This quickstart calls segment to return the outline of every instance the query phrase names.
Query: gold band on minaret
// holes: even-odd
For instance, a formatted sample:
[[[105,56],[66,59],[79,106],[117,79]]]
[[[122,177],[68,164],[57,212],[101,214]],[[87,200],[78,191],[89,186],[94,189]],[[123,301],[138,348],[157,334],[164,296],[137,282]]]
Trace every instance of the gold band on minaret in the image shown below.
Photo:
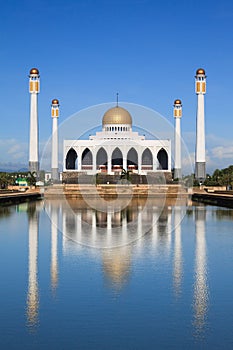
[[[174,102],[174,118],[181,118],[182,116],[182,103],[180,99],[176,99]]]
[[[57,119],[59,116],[59,100],[57,99],[53,99],[52,102],[51,106],[52,108],[51,115],[52,113],[52,118],[56,117]]]
[[[196,94],[205,94],[206,92],[206,79],[205,70],[203,68],[199,68],[198,70],[197,68],[195,79],[196,77]]]

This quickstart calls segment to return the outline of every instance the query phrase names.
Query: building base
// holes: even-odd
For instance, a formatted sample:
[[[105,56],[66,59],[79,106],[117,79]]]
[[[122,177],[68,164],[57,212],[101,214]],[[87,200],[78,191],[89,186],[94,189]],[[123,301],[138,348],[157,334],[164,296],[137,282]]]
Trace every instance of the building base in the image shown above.
[[[97,184],[121,184],[122,181],[126,180],[133,184],[159,184],[172,183],[172,173],[169,171],[165,172],[161,171],[155,172],[151,172],[146,175],[130,174],[128,179],[120,175],[122,174],[116,175],[111,175],[104,173],[100,173],[93,175],[87,175],[85,172],[65,171],[62,174],[62,182],[65,184],[92,184],[90,185]]]
[[[204,162],[196,162],[195,169],[195,178],[200,181],[204,181],[206,178],[206,163]]]
[[[39,173],[39,162],[33,161],[29,161],[29,170],[32,174],[33,173],[35,172],[37,175],[38,177]]]
[[[51,176],[52,180],[57,180],[58,182],[59,178],[59,169],[57,168],[52,168],[51,171]]]
[[[174,171],[174,179],[181,179],[182,175],[181,170],[181,168],[175,168]]]

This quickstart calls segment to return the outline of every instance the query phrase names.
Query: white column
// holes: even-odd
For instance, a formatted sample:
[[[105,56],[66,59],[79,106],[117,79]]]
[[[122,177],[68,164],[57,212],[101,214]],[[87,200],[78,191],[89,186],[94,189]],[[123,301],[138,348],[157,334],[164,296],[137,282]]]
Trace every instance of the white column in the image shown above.
[[[205,162],[205,129],[204,110],[204,95],[202,94],[198,94],[197,99],[197,118],[196,123],[197,121],[196,130],[196,162]]]
[[[174,178],[177,179],[177,178],[180,179],[182,175],[181,172],[181,123],[182,111],[182,107],[181,100],[176,99],[174,103],[174,110],[175,126],[174,145],[175,146],[174,153]]]
[[[138,153],[138,173],[140,176],[141,172],[141,167],[142,159],[142,155],[141,151],[139,152]]]
[[[127,172],[127,153],[126,155],[124,151],[123,156],[123,170],[124,168]]]
[[[97,172],[96,165],[96,152],[92,147],[91,152],[92,150],[93,162],[93,166],[92,164],[93,168],[92,170],[94,174],[95,173]]]
[[[51,112],[52,116],[52,156],[51,163],[52,179],[58,181],[59,179],[58,159],[58,127],[59,107],[59,101],[56,99],[55,98],[52,102],[52,108]]]
[[[198,69],[196,73],[196,83],[197,105],[196,128],[196,143],[195,166],[195,176],[197,180],[203,181],[206,176],[206,170],[205,147],[205,125],[204,102],[204,95],[206,92],[206,78],[204,69]]]
[[[107,170],[107,174],[110,174],[112,170],[111,161],[112,161],[111,158],[111,154],[109,151],[108,155]]]
[[[29,169],[32,173],[34,172],[38,173],[39,169],[39,165],[38,136],[38,109],[37,96],[39,92],[39,73],[38,69],[34,68],[30,70],[29,81],[29,91],[31,95],[30,100],[30,124],[29,147]]]

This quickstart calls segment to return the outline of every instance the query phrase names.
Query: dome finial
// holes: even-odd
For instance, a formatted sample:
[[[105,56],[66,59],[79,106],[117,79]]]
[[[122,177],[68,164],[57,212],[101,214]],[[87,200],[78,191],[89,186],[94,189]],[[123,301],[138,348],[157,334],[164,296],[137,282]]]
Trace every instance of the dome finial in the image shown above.
[[[116,98],[117,102],[116,107],[118,107],[118,103],[119,93],[117,91],[116,96]]]

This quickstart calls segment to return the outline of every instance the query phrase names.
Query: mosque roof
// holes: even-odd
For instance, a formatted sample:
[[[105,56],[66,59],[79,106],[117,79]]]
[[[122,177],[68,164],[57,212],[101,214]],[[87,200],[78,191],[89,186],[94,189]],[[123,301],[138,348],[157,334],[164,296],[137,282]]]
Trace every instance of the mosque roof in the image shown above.
[[[112,108],[111,108],[105,112],[104,117],[103,115],[102,123],[103,125],[112,124],[128,124],[132,125],[132,118],[129,112],[125,109],[121,107],[117,106]]]

